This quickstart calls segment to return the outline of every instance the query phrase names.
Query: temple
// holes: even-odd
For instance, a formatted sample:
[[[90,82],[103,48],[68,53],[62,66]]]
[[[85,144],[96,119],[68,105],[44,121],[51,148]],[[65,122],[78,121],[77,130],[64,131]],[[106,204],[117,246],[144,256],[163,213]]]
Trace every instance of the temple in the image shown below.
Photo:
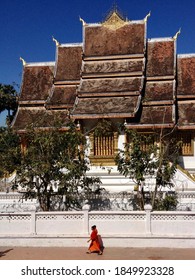
[[[129,20],[121,15],[118,10],[113,10],[102,23],[90,24],[81,19],[83,27],[83,42],[78,44],[62,44],[53,38],[56,45],[56,58],[55,62],[39,63],[27,63],[23,61],[23,76],[18,111],[12,126],[22,134],[28,125],[42,119],[42,127],[49,128],[56,114],[60,115],[65,130],[70,117],[85,133],[90,147],[87,152],[89,157],[91,168],[91,173],[101,175],[105,184],[118,188],[122,185],[128,184],[127,180],[119,176],[114,162],[114,158],[117,152],[127,140],[124,132],[119,129],[123,123],[129,129],[135,129],[143,133],[150,133],[155,130],[174,130],[178,138],[182,140],[181,167],[191,173],[195,173],[194,137],[195,125],[195,54],[177,55],[176,50],[178,32],[174,37],[147,39],[148,14],[143,20]],[[103,135],[95,135],[94,130],[102,120],[110,124],[110,133]]]

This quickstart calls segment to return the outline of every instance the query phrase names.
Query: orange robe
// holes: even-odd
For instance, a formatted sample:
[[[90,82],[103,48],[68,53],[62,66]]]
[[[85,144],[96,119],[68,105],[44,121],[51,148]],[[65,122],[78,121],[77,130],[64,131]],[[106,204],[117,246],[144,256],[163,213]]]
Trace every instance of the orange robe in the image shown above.
[[[97,229],[93,230],[92,231],[92,232],[90,236],[91,242],[88,250],[91,252],[100,252],[100,245],[98,239],[98,233]]]

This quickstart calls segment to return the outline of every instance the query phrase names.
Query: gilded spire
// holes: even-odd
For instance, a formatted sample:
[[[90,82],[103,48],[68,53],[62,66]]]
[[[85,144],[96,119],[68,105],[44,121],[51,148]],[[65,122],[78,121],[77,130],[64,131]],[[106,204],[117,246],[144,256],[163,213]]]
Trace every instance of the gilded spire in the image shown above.
[[[129,23],[129,21],[127,17],[119,10],[117,3],[117,1],[115,1],[110,11],[109,11],[105,17],[105,18],[102,23],[103,26],[112,30],[118,30],[116,29],[120,28]]]
[[[26,62],[21,56],[20,59],[22,62],[23,66],[27,65],[26,64]]]
[[[52,35],[52,40],[55,42],[56,46],[59,46],[60,44]]]
[[[176,40],[177,40],[178,35],[181,33],[181,27],[175,35],[174,37],[173,35],[173,39]]]

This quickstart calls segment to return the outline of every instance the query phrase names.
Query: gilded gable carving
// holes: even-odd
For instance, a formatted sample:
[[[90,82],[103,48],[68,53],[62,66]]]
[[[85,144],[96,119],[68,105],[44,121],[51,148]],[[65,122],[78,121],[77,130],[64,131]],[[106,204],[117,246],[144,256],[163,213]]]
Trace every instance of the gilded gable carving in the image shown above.
[[[116,12],[113,12],[112,14],[102,25],[110,29],[114,30],[122,27],[127,24],[127,21],[126,21],[119,16]]]

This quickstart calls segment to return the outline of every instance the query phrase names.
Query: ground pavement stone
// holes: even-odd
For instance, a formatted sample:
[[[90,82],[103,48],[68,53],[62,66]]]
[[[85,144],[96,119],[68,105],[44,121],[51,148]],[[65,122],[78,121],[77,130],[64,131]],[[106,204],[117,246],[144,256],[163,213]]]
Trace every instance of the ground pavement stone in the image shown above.
[[[87,248],[56,247],[13,247],[0,247],[0,260],[195,260],[195,249],[191,248],[184,249],[182,248],[124,248],[105,248],[103,254],[104,255],[90,254],[86,254]]]

